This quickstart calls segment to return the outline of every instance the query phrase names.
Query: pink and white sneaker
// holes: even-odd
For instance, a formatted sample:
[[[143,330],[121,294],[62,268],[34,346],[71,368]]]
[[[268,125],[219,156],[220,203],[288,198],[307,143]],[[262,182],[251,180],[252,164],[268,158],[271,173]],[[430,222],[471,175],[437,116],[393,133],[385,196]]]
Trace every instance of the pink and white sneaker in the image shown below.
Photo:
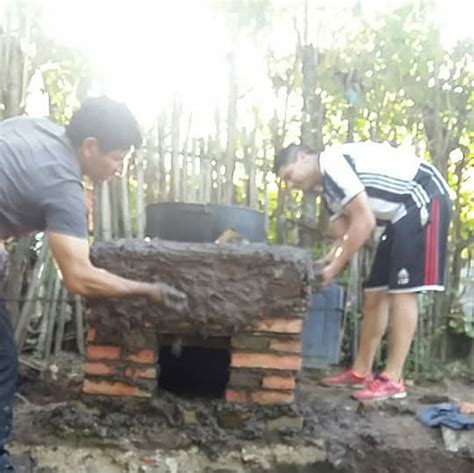
[[[322,378],[319,381],[320,384],[327,387],[343,387],[362,388],[366,386],[373,378],[371,374],[365,376],[361,376],[357,374],[351,369],[342,372],[338,374]]]
[[[400,399],[405,398],[407,394],[405,388],[404,381],[396,382],[391,379],[386,373],[381,373],[377,378],[367,384],[367,388],[353,392],[352,397],[360,401],[365,401],[395,399]]]

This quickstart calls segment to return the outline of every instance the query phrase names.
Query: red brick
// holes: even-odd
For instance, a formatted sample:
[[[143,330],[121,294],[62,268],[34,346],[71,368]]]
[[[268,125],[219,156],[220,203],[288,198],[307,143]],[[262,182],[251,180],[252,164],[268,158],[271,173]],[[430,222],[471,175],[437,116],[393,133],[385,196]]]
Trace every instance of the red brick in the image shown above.
[[[134,354],[127,357],[127,360],[139,363],[152,363],[156,362],[157,352],[153,350],[143,350],[139,352]]]
[[[93,342],[96,338],[96,330],[94,327],[90,327],[88,328],[87,337],[87,341],[89,342]]]
[[[276,391],[257,391],[252,393],[252,401],[259,404],[287,404],[293,402],[294,398],[294,393],[288,393]]]
[[[87,374],[94,375],[100,375],[104,376],[107,375],[116,374],[117,370],[113,367],[109,365],[102,363],[94,362],[90,362],[86,364],[85,371]]]
[[[249,399],[247,393],[244,391],[237,390],[227,389],[225,395],[226,401],[228,402],[241,403],[247,403]]]
[[[301,368],[301,356],[291,355],[279,355],[255,353],[233,353],[232,355],[231,366],[238,368],[256,368],[299,371]]]
[[[84,383],[83,392],[87,394],[99,395],[120,396],[150,397],[151,397],[151,392],[140,389],[134,386],[123,383],[117,382],[99,381],[97,382],[85,379]]]
[[[156,370],[156,368],[149,367],[149,368],[128,367],[125,371],[125,376],[132,377],[137,377],[149,379],[155,379],[157,375]]]
[[[295,376],[288,377],[278,376],[265,376],[263,380],[262,384],[264,388],[270,389],[285,390],[293,390],[295,387]]]
[[[112,346],[93,345],[89,345],[88,348],[87,355],[88,359],[93,360],[102,360],[100,359],[116,360],[120,358],[120,347]]]
[[[301,353],[301,340],[286,340],[272,339],[269,345],[269,349],[271,350],[283,352],[297,353]]]
[[[253,330],[262,332],[283,333],[299,334],[302,330],[302,319],[268,319],[256,322],[252,327]]]

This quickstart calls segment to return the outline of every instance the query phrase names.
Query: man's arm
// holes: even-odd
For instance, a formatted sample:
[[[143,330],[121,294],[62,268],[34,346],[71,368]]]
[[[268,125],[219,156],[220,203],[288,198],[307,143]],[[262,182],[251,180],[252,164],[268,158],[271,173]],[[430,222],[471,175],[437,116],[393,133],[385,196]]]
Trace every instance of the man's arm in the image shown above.
[[[343,240],[346,236],[349,225],[349,221],[347,217],[342,214],[335,219],[331,221],[329,225],[331,233],[334,239],[332,246],[328,254],[323,257],[322,262],[327,265],[331,263],[341,250]]]
[[[89,258],[89,245],[86,239],[61,234],[53,232],[47,232],[48,241],[54,258],[57,263],[62,274],[64,284],[69,292],[90,297],[100,297],[98,296],[121,298],[132,296],[146,296],[155,301],[178,310],[185,310],[186,296],[181,292],[163,283],[152,283],[130,280],[96,267],[92,264]]]
[[[344,220],[338,219],[336,220],[337,226],[334,231],[339,232],[338,245],[333,258],[329,265],[324,270],[326,280],[330,280],[340,272],[350,260],[353,254],[359,250],[369,238],[376,224],[375,217],[369,205],[366,192],[360,192],[344,209]],[[345,223],[348,226],[344,229]]]

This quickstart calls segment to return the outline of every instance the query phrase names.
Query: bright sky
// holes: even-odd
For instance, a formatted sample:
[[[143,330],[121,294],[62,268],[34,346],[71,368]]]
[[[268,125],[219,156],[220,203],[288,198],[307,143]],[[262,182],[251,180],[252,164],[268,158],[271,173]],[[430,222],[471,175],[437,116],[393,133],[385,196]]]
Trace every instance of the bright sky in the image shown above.
[[[221,65],[225,52],[225,31],[212,17],[207,9],[199,7],[198,2],[162,1],[152,1],[136,0],[132,2],[87,0],[75,1],[65,0],[45,0],[52,13],[49,17],[49,32],[86,51],[101,77],[100,91],[126,102],[141,115],[156,114],[171,98],[176,93],[182,97],[183,101],[197,110],[204,108],[208,102],[216,103],[225,90],[226,81],[225,70]]]
[[[86,51],[101,78],[99,91],[126,102],[142,120],[152,119],[171,100],[174,94],[179,94],[186,105],[193,113],[194,126],[211,122],[216,104],[225,102],[228,74],[225,57],[230,49],[231,37],[222,17],[213,12],[203,0],[36,0],[45,6],[46,31],[62,42]],[[266,81],[265,49],[251,43],[239,45],[237,53],[237,69],[244,93],[251,91],[251,101],[260,102],[269,89]],[[464,35],[472,35],[473,0],[434,0],[447,43]],[[291,19],[293,10],[304,6],[304,0],[274,0],[275,5],[289,8],[288,18],[278,36],[272,38],[272,48],[294,49],[295,35]],[[399,3],[403,0],[362,0],[364,14],[368,17]],[[309,0],[311,7],[317,2],[333,7],[349,15],[355,0]],[[333,24],[346,21],[340,14],[326,16],[324,21]],[[2,4],[7,0],[0,0],[0,14]]]

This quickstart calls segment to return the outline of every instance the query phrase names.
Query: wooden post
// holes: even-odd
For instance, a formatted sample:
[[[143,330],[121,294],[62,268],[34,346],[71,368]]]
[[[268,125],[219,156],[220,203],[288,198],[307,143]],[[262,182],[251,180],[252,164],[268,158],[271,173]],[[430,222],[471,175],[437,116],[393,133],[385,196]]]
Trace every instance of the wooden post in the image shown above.
[[[303,111],[302,122],[301,141],[308,146],[317,149],[316,131],[313,126],[314,122],[313,114],[316,114],[316,104],[314,91],[316,82],[316,52],[313,45],[304,45],[303,49]],[[314,192],[306,192],[303,197],[302,206],[301,223],[299,231],[299,242],[301,246],[308,247],[312,246],[313,239],[311,234],[307,229],[307,224],[315,219],[316,209]]]
[[[301,142],[318,152],[323,150],[322,129],[324,109],[320,96],[315,93],[318,78],[317,71],[319,56],[317,50],[313,45],[308,43],[308,27],[309,23],[308,4],[308,0],[305,0],[305,18],[304,45],[298,44],[302,55],[302,66],[303,84],[302,88],[303,96],[302,122],[301,131]],[[315,194],[312,192],[308,192],[303,195],[301,222],[299,230],[299,245],[306,247],[311,247],[314,240],[314,230],[308,230],[316,225],[314,225],[316,214],[316,207]]]
[[[269,231],[269,223],[270,217],[269,213],[268,190],[268,177],[269,167],[267,153],[267,146],[265,142],[263,144],[263,170],[262,168],[263,176],[263,210],[265,217],[265,232],[268,237]]]
[[[118,177],[114,176],[109,184],[109,194],[111,206],[111,222],[112,238],[120,238],[120,206],[121,208],[120,199],[120,193],[119,186]]]
[[[204,139],[200,138],[200,143],[201,169],[202,186],[201,184],[201,203],[209,203],[211,199],[211,192],[212,178],[211,176],[212,170],[211,161],[210,163],[211,155],[210,142],[208,142],[208,146],[207,153],[205,148]]]
[[[277,202],[276,216],[277,220],[276,243],[279,244],[286,244],[288,241],[288,234],[287,223],[285,214],[285,210],[287,205],[288,197],[288,192],[287,188],[283,186],[281,180],[278,180],[277,183],[278,187]]]
[[[191,173],[189,181],[187,199],[188,202],[192,202],[194,203],[198,201],[197,197],[198,177],[198,171],[197,164],[198,156],[197,158],[198,140],[193,138],[191,152],[188,161],[188,167]]]
[[[32,15],[32,5],[30,2],[26,2],[23,7],[25,14],[25,25],[24,36],[22,40],[25,46],[23,49],[23,57],[20,100],[20,109],[23,110],[25,106],[27,89],[29,81],[30,71],[30,58],[28,57],[28,53],[31,47],[31,32],[33,20]]]
[[[7,118],[20,115],[21,111],[20,105],[22,90],[23,64],[23,60],[19,41],[15,38],[9,38],[9,42],[8,47],[9,51],[9,60],[7,70],[7,79],[6,86],[7,84],[8,95],[5,101],[5,117]]]
[[[173,103],[172,122],[172,129],[171,131],[172,135],[171,168],[170,191],[170,200],[175,202],[180,201],[180,197],[179,193],[180,187],[179,179],[180,175],[179,170],[179,153],[180,131],[180,119],[181,107],[176,96]]]
[[[143,154],[141,150],[136,150],[136,169],[137,189],[136,206],[137,234],[138,239],[144,237],[145,222],[144,207],[144,181],[143,158]]]
[[[220,172],[221,165],[225,165],[225,156],[222,149],[221,139],[222,139],[221,121],[219,108],[217,107],[215,111],[215,131],[216,135],[214,141],[210,136],[208,141],[210,149],[212,149],[212,153],[209,153],[209,159],[215,158],[216,164],[215,168],[217,173],[215,182],[216,186],[215,192],[217,197],[215,198],[216,203],[224,203],[225,201],[224,191],[226,185],[223,177]],[[212,175],[211,177],[211,184],[212,182]]]
[[[20,314],[21,305],[19,300],[23,286],[24,275],[28,265],[32,238],[31,236],[27,236],[19,238],[13,251],[10,255],[9,264],[8,277],[4,287],[4,293],[6,298],[9,302],[11,319],[14,327],[17,325]]]
[[[0,80],[2,99],[0,103],[2,109],[1,118],[7,118],[15,115],[15,111],[19,114],[19,108],[13,111],[9,111],[9,103],[7,102],[8,96],[6,98],[3,94],[4,90],[9,92],[12,70],[11,60],[12,38],[11,26],[13,15],[11,6],[7,6],[6,10],[5,31],[3,37],[3,47],[2,62],[0,72],[1,79]]]
[[[226,176],[223,177],[220,172],[220,168],[224,163],[224,155],[219,156],[216,150],[217,142],[209,135],[207,143],[206,161],[208,165],[208,202],[215,203],[223,203],[226,184],[224,181]]]
[[[233,178],[235,166],[235,161],[237,130],[237,108],[238,92],[235,65],[235,58],[233,53],[231,53],[228,58],[229,64],[229,92],[228,103],[227,126],[227,135],[226,158],[225,167],[226,165],[226,179],[224,193],[224,204],[232,204],[233,198]]]
[[[45,279],[46,279],[45,302],[43,306],[42,315],[37,346],[37,350],[40,354],[44,352],[45,343],[46,339],[48,323],[48,314],[52,303],[54,284],[56,277],[56,269],[53,263],[51,258],[49,258],[46,270],[47,272]]]
[[[119,182],[120,186],[121,202],[121,207],[123,227],[124,233],[125,238],[132,238],[132,231],[130,210],[129,195],[128,183],[129,177],[129,172],[128,168],[124,170],[124,173]]]
[[[101,184],[94,184],[93,193],[93,228],[94,240],[97,241],[103,239],[103,234],[102,229],[103,227],[101,215],[102,203],[102,189]]]
[[[55,341],[54,354],[57,355],[59,354],[62,348],[66,319],[70,308],[68,304],[68,294],[66,288],[62,287],[61,295],[60,300],[60,307],[57,327]]]
[[[76,345],[78,350],[81,355],[84,355],[85,351],[84,326],[84,313],[82,299],[80,295],[75,295],[74,298],[75,312],[76,334]]]
[[[61,286],[61,282],[57,273],[56,276],[53,293],[53,298],[49,313],[47,316],[48,318],[48,324],[45,344],[44,353],[43,352],[44,359],[49,359],[51,352],[52,343],[53,339],[57,310],[58,300],[60,294]]]
[[[153,137],[150,133],[146,140],[146,172],[145,176],[146,190],[146,201],[147,205],[150,204],[155,203],[157,199],[157,190],[158,186],[157,175],[157,168],[155,156],[156,156],[155,149],[155,145]]]
[[[35,300],[35,295],[39,287],[40,287],[47,272],[45,266],[48,256],[48,243],[46,239],[44,239],[35,264],[31,280],[28,289],[25,302],[23,305],[18,322],[15,328],[15,339],[20,352],[26,337],[27,331],[32,314],[32,310]]]
[[[166,201],[168,196],[167,189],[166,180],[165,157],[166,153],[165,144],[165,124],[166,116],[163,112],[158,119],[158,184],[159,182],[158,197],[160,202]]]
[[[4,61],[5,43],[6,37],[1,27],[0,28],[0,119],[4,118],[3,117],[3,112],[4,106],[3,99],[3,95],[5,80],[4,81],[5,76],[5,72],[7,68],[6,62]]]
[[[107,182],[105,182],[100,185],[101,191],[101,211],[99,215],[101,216],[102,228],[102,239],[106,241],[110,240],[112,238],[111,217],[111,206],[110,199],[109,186]]]
[[[257,210],[258,204],[258,198],[257,194],[256,169],[257,150],[256,141],[256,130],[258,122],[256,115],[255,123],[255,127],[250,135],[250,139],[249,146],[246,148],[247,152],[248,178],[248,202],[250,207]]]
[[[192,125],[192,113],[190,113],[188,123],[188,125],[183,145],[180,179],[180,191],[179,193],[180,197],[180,201],[184,202],[188,201],[189,182],[188,181],[188,161],[190,153],[189,150],[190,140],[190,136]]]

